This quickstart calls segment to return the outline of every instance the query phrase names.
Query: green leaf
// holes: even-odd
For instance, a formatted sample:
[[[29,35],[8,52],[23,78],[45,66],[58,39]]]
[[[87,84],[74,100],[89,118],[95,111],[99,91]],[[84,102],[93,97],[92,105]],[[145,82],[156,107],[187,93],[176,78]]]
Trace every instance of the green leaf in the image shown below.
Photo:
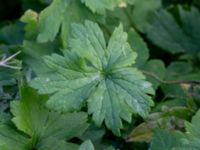
[[[81,2],[85,3],[85,5],[91,9],[93,13],[105,14],[106,10],[112,10],[117,6],[121,4],[119,3],[125,3],[127,2],[132,4],[136,1],[134,0],[81,0]]]
[[[140,67],[144,65],[148,59],[149,57],[149,50],[146,43],[144,41],[138,33],[132,28],[131,27],[131,31],[130,29],[128,36],[129,34],[129,42],[132,48],[133,49],[137,52],[138,56],[136,59],[136,63],[135,66]]]
[[[18,79],[16,78],[20,77],[21,73],[20,70],[11,69],[2,67],[1,65],[0,68],[0,86],[3,86],[12,85],[16,84],[16,80],[14,79]]]
[[[46,66],[52,70],[52,73],[47,75],[40,75],[31,82],[31,86],[39,90],[40,93],[45,94],[51,94],[50,98],[47,103],[47,107],[61,111],[67,111],[80,110],[87,100],[88,113],[94,115],[92,117],[96,124],[100,126],[104,120],[107,127],[112,130],[115,134],[119,135],[122,127],[122,118],[130,123],[132,112],[136,113],[146,118],[150,109],[153,104],[151,98],[148,94],[153,94],[154,92],[149,82],[145,81],[145,78],[143,74],[135,68],[130,66],[135,63],[136,53],[132,50],[127,42],[127,34],[123,32],[122,25],[115,29],[108,44],[106,44],[103,34],[98,25],[87,20],[84,25],[78,24],[73,24],[72,29],[72,37],[70,40],[70,47],[71,51],[66,50],[65,55],[63,56],[55,54],[45,57]]]
[[[141,32],[145,32],[145,31],[149,24],[149,20],[151,20],[154,14],[154,12],[160,8],[161,8],[162,2],[161,0],[147,0],[149,1],[143,0],[136,0],[134,4],[134,6],[131,17],[132,17],[133,22],[136,28]]]
[[[65,142],[64,140],[59,140],[55,138],[51,137],[46,139],[45,140],[38,144],[39,150],[78,150],[78,146],[74,144]]]
[[[199,51],[200,29],[199,31],[200,19],[200,14],[198,10],[192,6],[190,11],[188,10],[184,10],[184,8],[183,7],[179,7],[180,19],[182,26],[179,25],[179,24],[173,16],[166,10],[161,10],[157,12],[152,20],[150,25],[147,30],[147,35],[148,37],[153,43],[167,51],[173,54],[182,52],[186,52],[191,54],[195,54]]]
[[[30,148],[30,140],[19,132],[12,128],[7,125],[5,125],[0,123],[0,149],[5,150],[13,150],[13,145],[15,148],[15,150],[26,150]]]
[[[94,150],[94,148],[92,142],[89,140],[88,140],[83,143],[81,145],[79,149],[80,150]]]
[[[39,34],[37,38],[38,42],[44,42],[53,41],[61,28],[61,35],[63,42],[64,47],[67,47],[67,45],[69,34],[70,27],[71,23],[76,22],[81,22],[85,19],[87,18],[94,19],[95,15],[92,16],[89,10],[82,4],[81,4],[80,0],[54,0],[51,4],[50,6],[49,6],[40,13],[39,18]]]
[[[199,139],[200,141],[200,129],[199,131],[200,127],[200,109],[192,119],[191,123],[187,122],[185,122],[187,133],[187,134],[191,136]]]
[[[49,110],[44,105],[46,101],[47,96],[40,96],[32,89],[24,85],[21,89],[21,101],[13,101],[11,104],[11,111],[15,117],[12,120],[15,124],[17,126],[18,130],[9,122],[5,121],[0,121],[0,147],[4,150],[12,150],[14,145],[16,150],[25,150],[30,149],[47,150],[45,149],[54,150],[67,150],[65,149],[73,150],[77,150],[78,146],[72,143],[65,141],[75,137],[82,135],[88,126],[87,122],[87,115],[81,112],[77,113],[60,113]]]
[[[155,129],[159,128],[172,131],[176,129],[177,128],[182,128],[185,119],[189,119],[190,118],[192,114],[190,110],[186,107],[180,107],[179,105],[175,106],[168,106],[163,104],[162,110],[158,111],[160,112],[155,111],[155,109],[153,110],[154,112],[150,114],[149,113],[148,119],[144,120],[146,121],[133,128],[132,132],[127,136],[126,141],[131,142],[150,142],[155,131]]]
[[[0,124],[3,124],[8,122],[10,118],[10,115],[4,112],[3,113],[0,109]]]
[[[70,35],[70,30],[71,24],[77,22],[75,23],[83,22],[86,18],[91,20],[95,20],[96,16],[89,11],[89,9],[83,5],[80,1],[81,0],[73,0],[70,4],[70,5],[66,10],[65,15],[62,17],[64,18],[62,23],[61,32],[62,43],[64,47],[68,47],[68,42]]]
[[[195,116],[193,116],[191,123],[187,122],[187,121],[185,122],[186,130],[184,141],[182,138],[182,145],[178,148],[173,149],[175,150],[182,150],[180,149],[187,150],[185,149],[192,150],[196,150],[200,149],[199,143],[200,141],[200,134],[199,129],[200,125],[199,120],[200,122],[200,110],[196,112]]]
[[[141,67],[144,71],[144,72],[147,76],[147,80],[152,83],[153,88],[155,89],[159,88],[158,87],[161,83],[162,82],[157,80],[159,79],[156,79],[156,77],[160,79],[158,80],[163,80],[165,76],[166,69],[165,68],[164,62],[160,60],[157,59],[153,59],[147,62],[146,63],[145,65]]]
[[[29,11],[28,9],[20,19],[20,21],[26,24],[24,28],[25,32],[25,38],[27,39],[31,39],[29,40],[33,39],[35,40],[37,36],[38,32],[38,16],[37,12],[34,11],[29,9]]]
[[[23,24],[19,22],[16,22],[16,23],[8,25],[0,29],[0,40],[1,44],[2,42],[6,44],[13,45],[17,45],[22,43],[24,36],[23,28]]]
[[[91,124],[91,125],[81,137],[79,137],[82,141],[89,140],[87,139],[91,140],[95,148],[95,150],[112,150],[110,149],[114,150],[114,149],[111,145],[111,143],[104,140],[104,138],[106,131],[104,127],[102,127],[100,128],[93,124]]]
[[[175,147],[177,147],[181,145],[181,144],[178,138],[177,138],[171,134],[165,131],[159,130],[158,129],[155,133],[155,134],[150,147],[150,150],[171,150]]]
[[[86,132],[79,138],[84,141],[88,139],[90,139],[94,144],[94,141],[101,141],[103,137],[105,134],[105,129],[103,128],[99,128],[93,124],[91,124],[91,125],[86,131]]]
[[[96,13],[95,12],[102,14],[105,14],[106,9],[108,9],[113,10],[115,6],[118,2],[118,0],[108,0],[110,1],[106,0],[81,0],[84,4],[85,2],[85,5],[89,7],[92,11],[92,12]]]
[[[45,55],[49,55],[54,52],[57,48],[55,47],[59,46],[55,43],[49,43],[51,42],[45,43],[38,43],[30,41],[24,40],[23,44],[23,48],[22,53],[23,51],[23,57],[22,57],[25,64],[26,64],[36,73],[34,74],[49,73],[49,69],[45,67],[43,60],[43,58]]]
[[[67,7],[68,6],[70,1],[68,0],[54,0],[51,5],[47,7],[47,8],[43,10],[39,16],[39,34],[37,39],[39,42],[43,42],[52,41],[54,40],[60,28],[61,24],[63,20],[63,16]]]
[[[29,135],[35,139],[39,141],[44,138],[53,137],[59,139],[70,139],[77,136],[81,135],[86,129],[88,126],[87,122],[86,124],[87,119],[87,115],[84,113],[68,113],[60,114],[60,113],[48,110],[44,105],[46,101],[47,96],[39,96],[33,89],[26,87],[22,87],[21,92],[21,100],[19,101],[15,101],[11,103],[11,110],[14,116],[13,121],[16,125],[18,129]]]
[[[199,144],[200,140],[200,134],[199,129],[200,123],[200,111],[198,111],[194,117],[192,119],[191,123],[185,121],[186,131],[185,133],[175,132],[174,134],[165,132],[166,131],[159,130],[155,133],[153,141],[152,141],[150,150],[158,150],[162,149],[177,150],[197,150],[200,148]]]
[[[165,76],[164,80],[167,81],[200,81],[199,72],[195,70],[193,66],[189,63],[181,61],[174,61],[167,67]],[[186,90],[183,85],[178,85],[176,84],[172,85],[162,84],[161,87],[166,97],[180,98],[184,99],[188,98],[188,95],[186,94],[191,94],[190,91]]]
[[[179,107],[177,106],[182,107],[187,107],[187,101],[183,98],[184,99],[178,98],[176,99],[168,99],[170,100],[160,102],[153,110],[156,111],[162,111],[164,106],[164,108],[168,108]]]

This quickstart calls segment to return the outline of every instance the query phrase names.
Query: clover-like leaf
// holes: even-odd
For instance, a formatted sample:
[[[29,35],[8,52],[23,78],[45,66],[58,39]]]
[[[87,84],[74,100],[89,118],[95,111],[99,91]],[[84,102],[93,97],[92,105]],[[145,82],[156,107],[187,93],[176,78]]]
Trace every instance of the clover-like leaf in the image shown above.
[[[154,92],[149,82],[145,81],[145,76],[138,70],[131,65],[135,63],[136,53],[132,50],[127,42],[127,34],[123,32],[122,24],[117,28],[116,28],[107,45],[102,32],[98,25],[87,20],[84,25],[80,24],[73,24],[72,29],[72,36],[69,41],[70,45],[70,52],[68,49],[63,56],[54,53],[52,56],[46,56],[44,59],[46,66],[52,70],[52,74],[46,74],[40,75],[31,82],[31,86],[39,90],[40,93],[45,94],[50,94],[50,98],[47,103],[47,107],[60,111],[68,111],[79,110],[87,101],[88,113],[93,115],[93,119],[97,125],[101,125],[104,120],[106,125],[106,126],[113,131],[116,135],[120,135],[120,129],[123,127],[122,122],[122,118],[130,123],[132,113],[136,113],[143,117],[147,116],[151,106],[153,105],[151,98],[148,94],[153,94]]]

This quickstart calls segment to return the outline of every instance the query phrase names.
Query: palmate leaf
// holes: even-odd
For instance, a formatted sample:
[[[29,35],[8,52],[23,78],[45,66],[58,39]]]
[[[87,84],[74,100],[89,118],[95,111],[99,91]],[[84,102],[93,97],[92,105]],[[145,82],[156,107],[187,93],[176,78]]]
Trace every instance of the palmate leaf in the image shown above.
[[[150,96],[146,95],[154,93],[150,83],[144,80],[145,78],[142,73],[135,68],[130,66],[135,63],[136,53],[132,50],[127,42],[127,34],[123,32],[123,28],[121,24],[113,33],[108,44],[106,44],[103,34],[98,25],[87,20],[84,25],[78,24],[73,24],[72,29],[72,37],[70,40],[70,47],[71,51],[67,50],[63,56],[55,54],[45,57],[44,60],[48,68],[52,69],[52,73],[47,75],[40,75],[31,82],[31,86],[39,90],[40,93],[45,94],[51,94],[50,98],[47,103],[47,107],[60,111],[67,111],[80,110],[87,100],[88,112],[89,114],[93,114],[93,119],[97,125],[101,125],[104,120],[107,127],[113,131],[118,136],[122,127],[122,119],[131,122],[131,113],[138,113],[141,117],[146,117],[153,103]]]

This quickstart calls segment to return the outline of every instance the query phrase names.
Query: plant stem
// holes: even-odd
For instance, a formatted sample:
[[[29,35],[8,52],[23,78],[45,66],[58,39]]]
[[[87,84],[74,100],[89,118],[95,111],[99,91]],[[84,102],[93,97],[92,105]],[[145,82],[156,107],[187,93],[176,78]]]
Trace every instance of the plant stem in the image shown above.
[[[22,52],[20,51],[17,52],[9,57],[7,58],[4,57],[0,62],[0,66],[13,69],[22,69],[20,67],[8,65],[8,62]]]
[[[166,84],[200,84],[200,81],[190,80],[169,80],[171,81],[162,80],[161,78],[154,74],[154,73],[142,70],[142,71],[144,74],[153,78],[161,83]]]

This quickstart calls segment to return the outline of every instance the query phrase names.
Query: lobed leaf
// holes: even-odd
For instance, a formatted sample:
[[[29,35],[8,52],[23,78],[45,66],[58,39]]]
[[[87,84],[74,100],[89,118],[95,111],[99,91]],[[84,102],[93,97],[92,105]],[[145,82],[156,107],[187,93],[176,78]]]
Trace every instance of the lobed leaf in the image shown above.
[[[36,92],[29,88],[24,87],[26,88],[21,89],[21,101],[15,101],[11,103],[11,110],[14,116],[13,121],[16,125],[18,129],[31,136],[34,137],[39,140],[46,138],[51,136],[58,139],[69,139],[80,135],[84,132],[87,127],[88,126],[86,122],[87,120],[87,115],[84,113],[72,113],[62,114],[48,110],[44,105],[46,101],[47,96],[39,96]]]
[[[123,28],[122,25],[115,29],[110,39],[108,45],[105,41],[103,34],[98,25],[90,21],[86,21],[84,25],[78,24],[73,24],[72,29],[72,36],[70,39],[70,52],[68,49],[63,56],[56,54],[44,58],[47,67],[52,70],[51,75],[42,74],[37,77],[31,82],[31,86],[39,90],[40,93],[45,94],[50,94],[50,98],[47,103],[47,107],[60,111],[72,111],[79,110],[87,103],[88,109],[88,113],[93,115],[93,119],[97,125],[101,125],[105,121],[106,126],[110,129],[118,136],[122,127],[122,118],[130,123],[132,112],[137,113],[143,117],[147,116],[151,106],[153,105],[151,98],[148,94],[153,94],[154,92],[149,82],[145,81],[145,78],[143,74],[135,68],[130,66],[135,63],[136,54],[130,47],[127,41],[127,34],[123,32]]]

